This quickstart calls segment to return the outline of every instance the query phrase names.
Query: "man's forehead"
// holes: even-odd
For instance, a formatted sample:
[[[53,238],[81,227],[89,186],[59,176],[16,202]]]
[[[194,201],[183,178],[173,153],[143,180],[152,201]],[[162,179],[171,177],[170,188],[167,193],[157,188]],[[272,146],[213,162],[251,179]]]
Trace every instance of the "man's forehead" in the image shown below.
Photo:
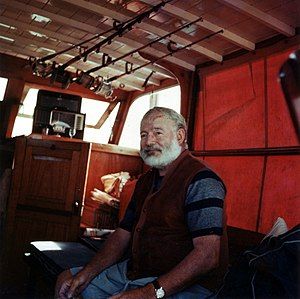
[[[156,120],[157,119],[165,119],[167,118],[166,115],[165,115],[160,112],[154,112],[152,113],[143,119],[143,122],[152,122]]]

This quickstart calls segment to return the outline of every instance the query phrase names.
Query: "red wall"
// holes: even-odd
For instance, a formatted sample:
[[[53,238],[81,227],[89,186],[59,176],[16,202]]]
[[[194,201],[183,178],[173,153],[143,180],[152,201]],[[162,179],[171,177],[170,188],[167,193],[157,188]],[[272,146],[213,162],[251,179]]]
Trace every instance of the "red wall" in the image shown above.
[[[278,80],[278,71],[281,65],[293,49],[289,49],[283,52],[260,58],[250,62],[202,76],[200,71],[200,76],[202,88],[199,96],[196,116],[194,140],[194,149],[205,155],[204,159],[216,169],[224,180],[228,188],[227,205],[228,224],[230,225],[266,233],[272,226],[277,217],[283,217],[290,228],[300,222],[300,187],[300,160],[300,156],[296,154],[295,148],[289,153],[278,155],[279,150],[296,147],[300,150],[290,116]],[[216,150],[223,151],[216,154]],[[247,150],[249,154],[242,153]],[[230,157],[227,152],[231,152]]]

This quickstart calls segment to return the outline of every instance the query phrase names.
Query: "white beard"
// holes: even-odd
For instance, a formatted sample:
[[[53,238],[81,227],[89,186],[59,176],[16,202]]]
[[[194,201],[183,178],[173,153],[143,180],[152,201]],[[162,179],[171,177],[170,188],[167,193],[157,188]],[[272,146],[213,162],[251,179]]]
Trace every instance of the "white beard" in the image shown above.
[[[140,151],[140,155],[146,164],[152,167],[159,169],[161,169],[170,164],[180,155],[182,149],[178,143],[176,139],[173,139],[170,145],[164,148],[161,147],[157,145],[147,147],[141,150]],[[160,150],[162,154],[158,157],[152,155],[148,155],[147,151],[151,149]]]

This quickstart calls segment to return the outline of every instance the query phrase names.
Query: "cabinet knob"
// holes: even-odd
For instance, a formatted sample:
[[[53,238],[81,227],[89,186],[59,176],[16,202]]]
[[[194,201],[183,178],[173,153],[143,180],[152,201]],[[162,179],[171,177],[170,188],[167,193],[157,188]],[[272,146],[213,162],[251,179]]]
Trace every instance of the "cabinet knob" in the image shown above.
[[[79,207],[80,205],[79,201],[75,200],[73,204],[73,213],[77,215],[78,215],[79,211]]]

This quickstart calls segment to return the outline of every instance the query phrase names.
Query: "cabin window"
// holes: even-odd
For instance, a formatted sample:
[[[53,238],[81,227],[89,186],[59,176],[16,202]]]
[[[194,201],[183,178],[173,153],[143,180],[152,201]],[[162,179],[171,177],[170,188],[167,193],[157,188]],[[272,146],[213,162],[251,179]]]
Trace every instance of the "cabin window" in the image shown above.
[[[119,108],[119,104],[118,103],[104,123],[100,128],[97,127],[97,123],[107,108],[109,103],[91,99],[83,98],[81,106],[81,112],[86,114],[85,128],[83,140],[85,141],[99,143],[108,143],[112,130],[113,125],[115,121],[117,113]]]
[[[5,92],[6,90],[6,88],[8,80],[7,78],[0,77],[0,101],[3,101]]]
[[[17,117],[16,117],[12,133],[12,137],[18,136],[21,135],[29,135],[32,133],[33,119],[34,109],[36,105],[38,89],[36,89],[30,88],[24,100],[19,109]]]
[[[109,103],[91,99],[86,98],[82,98],[81,112],[86,114],[86,118],[85,125],[83,141],[102,143],[108,143],[119,106],[119,104],[116,106],[102,126],[99,128],[97,128],[97,123],[100,118],[107,108]],[[23,135],[29,135],[32,133],[33,119],[34,110],[36,105],[37,99],[37,95],[39,90],[31,88],[28,92],[20,108],[13,127],[12,137]]]
[[[132,148],[139,149],[140,145],[140,123],[143,116],[148,110],[156,106],[171,108],[180,113],[180,105],[181,99],[180,86],[174,86],[176,87],[167,88],[163,90],[153,93],[141,96],[134,101],[131,106],[128,113],[119,143],[120,146],[128,147]]]

